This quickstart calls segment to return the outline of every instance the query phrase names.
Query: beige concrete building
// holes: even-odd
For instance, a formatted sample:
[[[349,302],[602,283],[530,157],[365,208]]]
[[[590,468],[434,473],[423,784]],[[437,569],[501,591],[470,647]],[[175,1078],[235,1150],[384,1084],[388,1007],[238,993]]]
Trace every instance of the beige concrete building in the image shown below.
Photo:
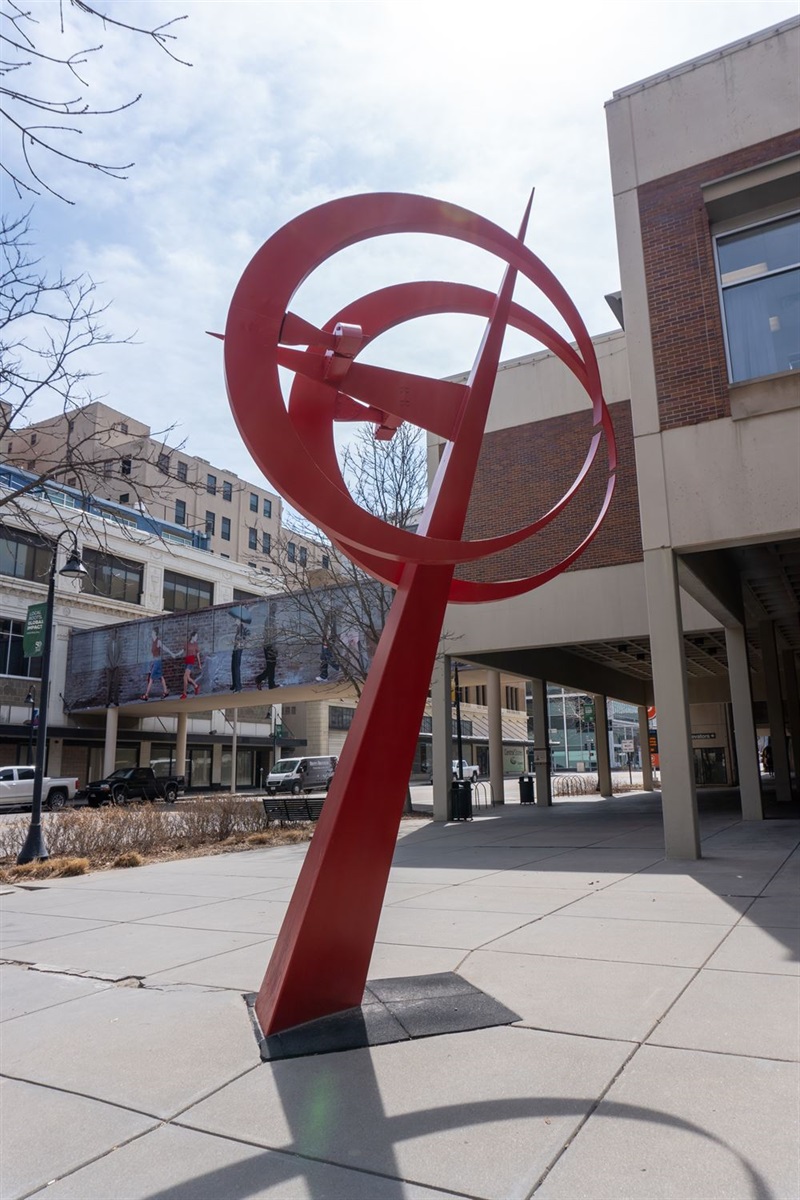
[[[499,711],[500,670],[532,679],[540,801],[548,800],[544,680],[596,695],[599,714],[609,695],[638,705],[643,742],[647,735],[646,706],[656,705],[667,855],[698,857],[696,763],[723,729],[734,730],[732,750],[744,817],[758,821],[766,809],[756,750],[756,730],[770,734],[775,771],[765,798],[781,813],[793,812],[800,748],[797,658],[800,647],[800,148],[800,23],[795,19],[615,93],[607,107],[625,331],[594,339],[621,455],[616,495],[603,531],[573,567],[540,590],[515,600],[448,610],[446,651],[491,669],[489,707]],[[484,537],[529,520],[564,492],[579,466],[590,426],[585,399],[553,357],[541,353],[506,365],[500,370],[468,522],[467,535]],[[474,569],[472,578],[519,577],[549,565],[581,538],[597,509],[605,480],[602,471],[581,490],[582,504],[558,518],[543,536]],[[435,781],[438,815],[445,814],[450,737],[447,661],[434,684]],[[597,738],[601,791],[611,789],[609,763]],[[500,468],[508,501],[498,514],[495,479]]]
[[[188,447],[171,447],[164,439],[154,438],[149,426],[98,401],[8,433],[0,450],[0,458],[29,471],[39,473],[49,472],[68,486],[130,506],[142,507],[156,518],[207,535],[210,552],[268,574],[276,572],[271,557],[282,529],[282,500],[274,492],[239,478],[236,474],[189,453]]]

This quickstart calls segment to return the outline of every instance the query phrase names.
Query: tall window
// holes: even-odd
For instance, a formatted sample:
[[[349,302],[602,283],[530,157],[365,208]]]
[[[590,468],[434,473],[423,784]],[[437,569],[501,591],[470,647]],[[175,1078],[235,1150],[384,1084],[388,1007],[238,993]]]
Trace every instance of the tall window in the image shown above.
[[[718,235],[716,243],[731,381],[737,382],[770,374],[800,369],[800,213],[755,225],[728,235]]]
[[[221,517],[221,536],[222,540],[231,541],[231,523],[230,519],[226,517]]]
[[[304,567],[307,565],[307,548],[302,546],[299,549],[299,561],[301,566]]]
[[[258,544],[256,528],[250,528],[248,531],[248,548],[251,550],[257,550]]]
[[[179,461],[177,465],[177,470],[176,472],[178,481],[182,482],[186,482],[188,477],[188,467],[186,462]]]
[[[232,501],[232,483],[229,481],[223,481],[222,488],[222,497],[224,501]]]
[[[82,559],[88,573],[83,582],[82,591],[133,604],[140,604],[143,587],[143,564],[121,559],[113,555],[85,547],[82,551]]]
[[[46,583],[52,557],[52,546],[45,539],[0,525],[0,575]]]
[[[186,525],[186,503],[182,500],[175,500],[175,524]]]
[[[272,515],[272,504],[270,499],[264,498],[263,503],[263,517],[269,519]]]
[[[259,499],[257,494],[251,493],[249,497],[249,507],[251,512],[257,513],[259,505],[258,502]]]
[[[0,622],[0,675],[7,675],[27,677],[39,677],[41,673],[41,658],[28,659],[24,657],[23,650],[24,621],[20,621],[2,618]]]
[[[206,511],[205,518],[205,531],[207,535],[214,535],[215,533],[216,516],[214,512],[210,511]]]
[[[296,560],[296,547],[295,543],[291,541],[287,543],[287,558],[290,563],[294,563]]]
[[[212,602],[213,589],[210,583],[170,571],[164,571],[163,606],[166,611],[190,611],[210,606]]]
[[[267,532],[262,532],[262,553],[268,556],[271,552],[271,534]]]
[[[329,555],[323,554],[321,559],[321,563],[323,570],[328,570],[330,566],[330,560]]]
[[[130,457],[124,457],[121,459],[120,466],[121,474],[125,476],[130,476],[132,467],[132,461]]]
[[[208,473],[206,487],[208,494],[215,495],[217,490],[217,477],[213,474]]]
[[[159,471],[164,474],[169,474],[170,462],[170,456],[166,453],[160,453],[158,456],[157,466]]]

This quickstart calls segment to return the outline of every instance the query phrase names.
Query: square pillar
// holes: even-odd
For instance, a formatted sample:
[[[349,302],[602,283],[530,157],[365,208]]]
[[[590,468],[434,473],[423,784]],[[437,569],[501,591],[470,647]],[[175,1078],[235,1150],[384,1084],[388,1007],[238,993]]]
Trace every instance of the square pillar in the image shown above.
[[[655,701],[658,711],[659,753],[662,785],[662,804],[666,857],[670,859],[696,859],[701,857],[683,635],[676,558],[669,546],[644,552],[649,630]]]
[[[188,717],[187,711],[183,711],[178,714],[177,721],[175,774],[185,776],[186,772]]]
[[[501,686],[500,672],[496,670],[487,670],[487,692],[490,782],[492,791],[493,804],[497,805],[504,804],[504,769],[502,727]]]
[[[106,720],[105,737],[103,753],[103,777],[107,778],[115,769],[118,723],[118,709],[115,705],[106,709]]]
[[[647,706],[637,706],[640,752],[643,776],[643,790],[654,791],[652,762],[649,745],[649,722],[647,714]]]
[[[595,709],[596,751],[597,757],[599,792],[604,798],[610,798],[613,794],[613,786],[611,773],[608,724],[608,704],[606,695],[593,695]]]
[[[800,777],[800,688],[798,684],[797,661],[795,651],[790,649],[782,652],[782,659],[789,733],[791,750],[789,767],[794,776],[795,788]]]
[[[786,724],[786,714],[782,695],[778,655],[774,623],[769,621],[759,623],[759,638],[761,646],[766,689],[769,725],[776,793],[776,801],[788,804],[792,800],[788,752],[785,732]]]
[[[750,675],[744,626],[738,625],[725,629],[726,648],[733,715],[734,735],[738,767],[742,816],[743,820],[763,820],[763,809],[755,727],[753,713]]]
[[[432,738],[433,760],[433,820],[444,822],[450,819],[450,787],[452,776],[453,744],[452,731],[453,726],[450,657],[443,654],[436,662],[431,683]]]
[[[534,768],[535,778],[535,805],[540,806],[552,806],[552,790],[550,760],[549,724],[546,680],[531,679],[534,734],[534,750],[535,760],[544,757],[545,762],[535,762]],[[543,757],[541,751],[545,752]]]

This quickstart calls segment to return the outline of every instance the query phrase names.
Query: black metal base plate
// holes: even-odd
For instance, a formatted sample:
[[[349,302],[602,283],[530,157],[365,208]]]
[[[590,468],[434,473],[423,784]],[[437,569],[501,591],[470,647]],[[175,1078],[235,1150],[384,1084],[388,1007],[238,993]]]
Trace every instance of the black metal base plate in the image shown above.
[[[368,983],[361,1006],[320,1018],[259,1039],[261,1057],[265,1061],[337,1052],[419,1038],[504,1025],[520,1020],[519,1016],[453,972],[430,975],[372,981]],[[255,994],[245,997],[251,1008],[255,1002]]]

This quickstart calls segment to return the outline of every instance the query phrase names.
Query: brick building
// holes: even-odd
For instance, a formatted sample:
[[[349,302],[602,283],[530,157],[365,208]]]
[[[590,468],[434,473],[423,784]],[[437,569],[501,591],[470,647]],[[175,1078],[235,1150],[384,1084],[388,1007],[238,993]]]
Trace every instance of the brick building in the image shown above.
[[[599,721],[609,696],[638,705],[641,743],[648,737],[647,707],[656,705],[667,853],[675,858],[699,855],[696,782],[739,782],[744,817],[761,819],[764,800],[755,735],[771,736],[775,767],[774,799],[785,813],[796,790],[800,743],[797,655],[800,650],[800,252],[800,22],[792,20],[618,91],[606,106],[620,261],[623,332],[595,339],[604,388],[619,444],[621,470],[612,507],[599,537],[571,568],[539,591],[495,605],[451,607],[446,618],[450,653],[489,669],[490,690],[498,705],[500,670],[532,679],[540,793],[547,796],[545,680],[596,695]],[[580,469],[590,424],[584,399],[553,356],[541,353],[503,366],[498,376],[467,529],[482,536],[523,524],[547,509]],[[526,576],[554,562],[584,536],[597,511],[605,473],[602,468],[543,535],[473,569],[473,579]],[[435,776],[438,812],[444,811],[449,756],[447,660],[434,684]],[[597,737],[602,790],[611,791],[609,764]]]

